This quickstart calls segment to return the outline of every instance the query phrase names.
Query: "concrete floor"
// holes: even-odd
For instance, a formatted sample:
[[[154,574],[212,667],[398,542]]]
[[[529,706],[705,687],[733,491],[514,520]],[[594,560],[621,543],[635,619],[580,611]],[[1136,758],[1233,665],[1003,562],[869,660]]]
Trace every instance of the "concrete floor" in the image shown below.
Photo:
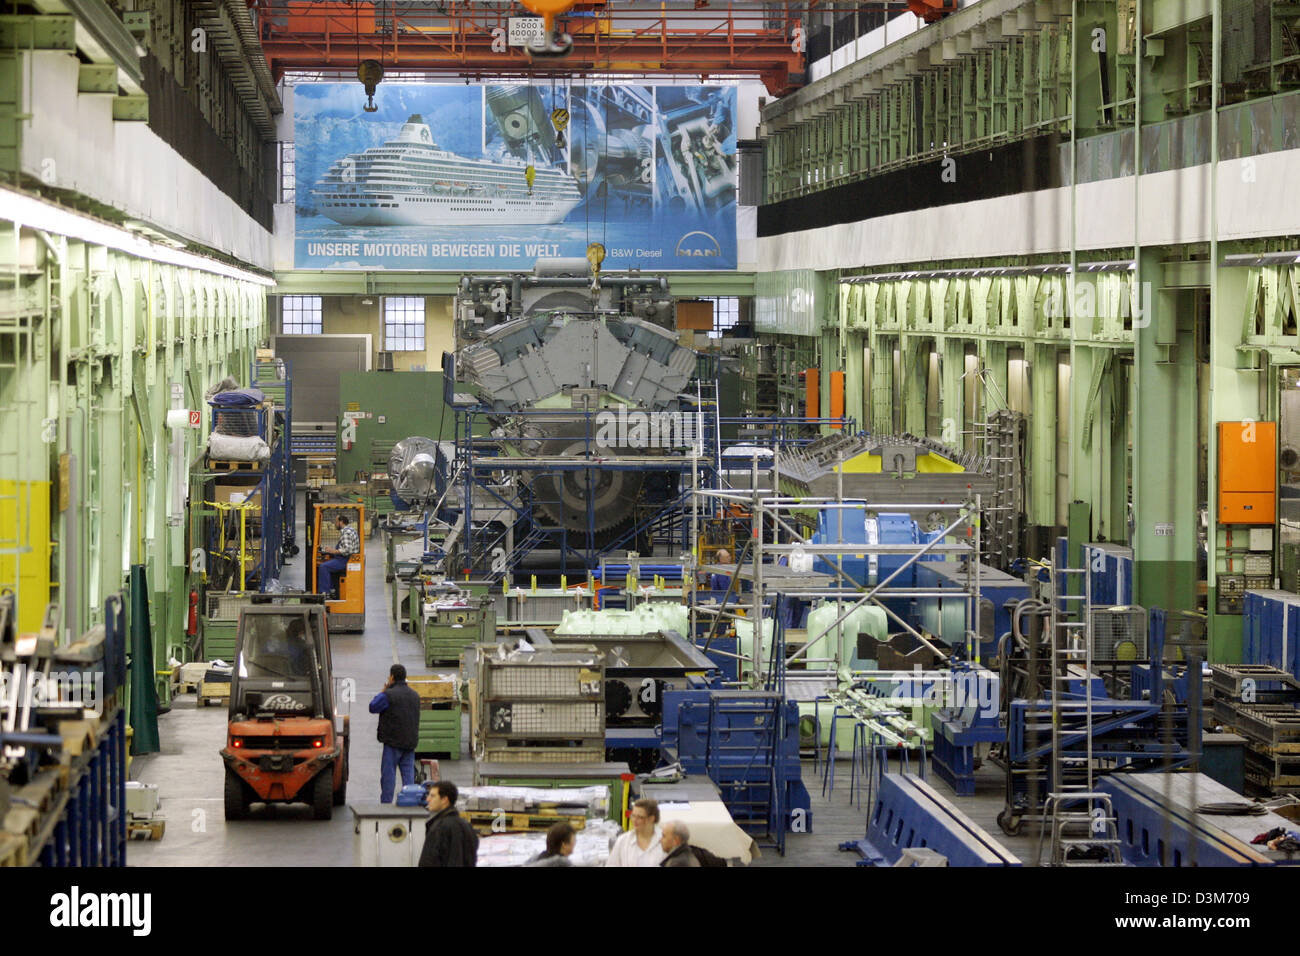
[[[252,819],[227,824],[224,818],[222,795],[224,768],[218,752],[225,743],[226,708],[197,706],[193,694],[177,697],[170,712],[158,720],[162,752],[133,759],[131,779],[158,784],[166,826],[165,838],[156,842],[131,841],[127,850],[130,866],[353,866],[352,814],[345,808],[336,808],[332,821],[313,821],[306,805],[255,808]],[[368,539],[366,630],[362,633],[333,635],[332,648],[336,676],[356,679],[358,700],[351,708],[353,735],[348,800],[377,801],[381,747],[375,739],[375,719],[365,709],[370,698],[381,689],[393,661],[403,663],[412,676],[431,673],[423,664],[422,649],[414,637],[392,627],[378,537]],[[836,786],[828,798],[821,794],[821,775],[805,760],[803,779],[813,798],[813,833],[789,835],[785,857],[766,850],[755,866],[852,866],[858,855],[837,850],[840,843],[864,835],[867,804],[863,795],[860,808],[849,801],[847,760],[837,764]],[[931,773],[926,779],[1026,863],[1033,862],[1036,831],[1012,839],[999,833],[995,818],[1002,805],[1002,774],[987,765],[979,773],[975,797],[959,798]],[[441,776],[464,786],[472,782],[472,760],[440,762]],[[281,580],[301,586],[305,553],[287,564]]]
[[[352,814],[345,808],[335,808],[332,821],[314,821],[307,806],[256,807],[250,820],[226,823],[223,810],[224,766],[218,754],[225,742],[227,712],[224,707],[197,707],[193,693],[175,698],[171,712],[159,718],[161,753],[134,758],[130,778],[158,785],[167,827],[162,841],[129,843],[128,864],[140,866],[351,866],[353,862]],[[353,735],[348,800],[377,801],[381,747],[375,738],[376,719],[366,711],[370,698],[382,688],[392,662],[403,662],[411,676],[435,673],[424,666],[422,649],[414,637],[391,627],[379,537],[368,538],[366,629],[361,633],[330,636],[335,676],[356,679],[358,700],[350,707]],[[441,762],[441,775],[462,785],[471,783],[472,761]],[[281,578],[291,587],[303,586],[305,551],[286,565]]]

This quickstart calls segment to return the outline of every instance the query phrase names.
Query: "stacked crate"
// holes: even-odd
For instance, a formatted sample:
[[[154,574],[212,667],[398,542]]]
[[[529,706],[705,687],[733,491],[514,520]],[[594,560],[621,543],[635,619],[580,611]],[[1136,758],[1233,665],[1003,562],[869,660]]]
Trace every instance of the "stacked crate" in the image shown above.
[[[1211,669],[1215,719],[1247,740],[1245,775],[1249,789],[1271,793],[1300,793],[1300,688],[1300,681],[1286,671],[1268,664],[1214,664]]]
[[[424,600],[422,594],[419,604],[418,633],[425,650],[425,663],[429,668],[439,664],[458,664],[461,655],[470,645],[494,639],[496,630],[496,610],[492,598],[463,596],[450,600]]]
[[[477,646],[475,703],[476,737],[479,759],[492,762],[603,763],[605,751],[604,657],[594,646],[581,645],[553,651],[543,650],[500,656],[498,644]]]
[[[457,760],[461,757],[462,713],[459,695],[459,682],[456,676],[435,676],[408,679],[408,683],[417,693],[420,699],[419,734],[416,752],[419,757],[436,757]]]

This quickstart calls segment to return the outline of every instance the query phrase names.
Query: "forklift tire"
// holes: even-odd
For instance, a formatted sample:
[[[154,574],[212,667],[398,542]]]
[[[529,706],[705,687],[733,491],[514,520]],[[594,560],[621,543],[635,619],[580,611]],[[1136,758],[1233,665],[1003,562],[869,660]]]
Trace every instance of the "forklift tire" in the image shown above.
[[[346,797],[347,781],[345,779],[338,789],[333,791],[333,806],[338,807],[344,806],[346,802]]]
[[[248,790],[242,779],[234,771],[227,769],[225,774],[224,795],[224,802],[225,820],[234,821],[246,819],[249,811],[249,799]]]
[[[331,768],[326,768],[317,775],[313,782],[312,799],[313,817],[317,820],[328,820],[332,819],[333,797],[333,774]]]

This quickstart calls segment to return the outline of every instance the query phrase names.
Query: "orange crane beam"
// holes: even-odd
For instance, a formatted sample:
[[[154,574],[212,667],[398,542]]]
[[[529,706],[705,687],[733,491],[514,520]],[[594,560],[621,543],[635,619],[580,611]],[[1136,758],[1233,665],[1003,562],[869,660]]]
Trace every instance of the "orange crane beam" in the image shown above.
[[[645,2],[613,9],[599,4],[586,4],[587,10],[558,14],[555,26],[572,37],[572,52],[561,58],[531,58],[524,48],[506,45],[507,14],[462,1],[447,3],[439,13],[420,12],[377,17],[374,4],[329,2],[263,6],[261,46],[276,78],[291,70],[354,68],[364,59],[379,60],[387,71],[427,72],[461,76],[571,76],[606,73],[757,76],[775,96],[802,85],[805,67],[799,3],[767,4],[766,8],[717,6],[692,10]]]

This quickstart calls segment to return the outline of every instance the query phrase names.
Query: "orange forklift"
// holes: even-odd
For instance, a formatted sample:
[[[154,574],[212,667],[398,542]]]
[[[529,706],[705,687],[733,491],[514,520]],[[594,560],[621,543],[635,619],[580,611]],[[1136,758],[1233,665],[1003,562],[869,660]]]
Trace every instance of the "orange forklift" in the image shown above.
[[[250,604],[240,609],[234,669],[231,680],[227,743],[220,753],[225,764],[224,810],[227,821],[247,818],[251,803],[308,803],[317,820],[330,820],[333,808],[345,804],[350,738],[350,718],[337,712],[326,613],[318,597],[305,595],[299,604]]]
[[[338,633],[359,633],[365,629],[365,509],[362,504],[348,501],[308,501],[309,514],[311,522],[311,559],[308,563],[307,591],[318,593],[318,568],[331,556],[322,552],[336,548],[340,535],[336,520],[341,514],[357,533],[358,551],[349,557],[345,571],[334,573],[334,592],[325,596],[331,631]]]

